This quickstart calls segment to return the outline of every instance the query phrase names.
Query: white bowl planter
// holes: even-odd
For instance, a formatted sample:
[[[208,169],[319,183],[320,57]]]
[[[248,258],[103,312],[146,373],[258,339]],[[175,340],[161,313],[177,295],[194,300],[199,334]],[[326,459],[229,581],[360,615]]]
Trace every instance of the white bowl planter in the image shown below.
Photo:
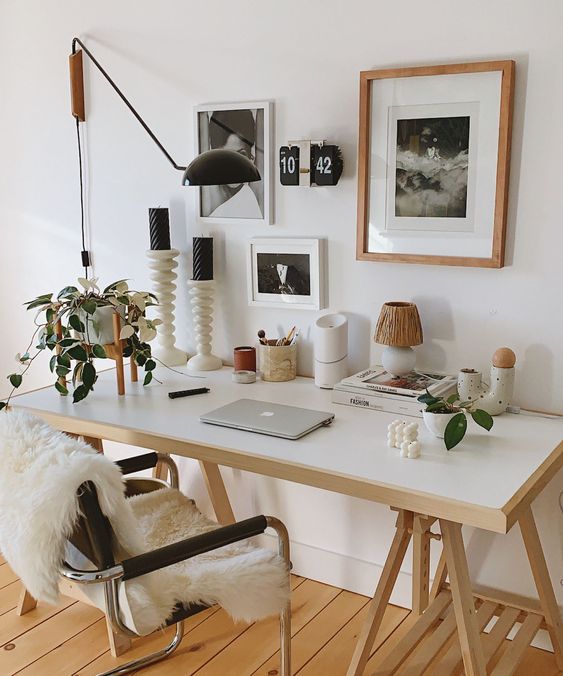
[[[450,420],[455,416],[459,414],[459,411],[450,413],[438,413],[423,411],[423,420],[428,430],[433,434],[439,438],[444,438],[445,430]]]

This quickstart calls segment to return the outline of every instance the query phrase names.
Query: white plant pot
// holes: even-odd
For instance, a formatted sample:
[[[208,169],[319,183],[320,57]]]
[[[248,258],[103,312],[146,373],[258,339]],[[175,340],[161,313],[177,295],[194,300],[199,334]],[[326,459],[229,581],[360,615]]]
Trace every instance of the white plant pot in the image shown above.
[[[79,316],[84,325],[88,320],[88,335],[84,334],[78,334],[83,341],[92,344],[98,343],[102,345],[110,344],[114,342],[113,327],[113,314],[117,311],[123,319],[125,315],[125,306],[120,306],[116,308],[112,306],[103,306],[97,308],[93,315],[89,315],[83,311],[79,311]]]
[[[444,438],[445,430],[450,420],[460,412],[446,413],[436,413],[423,411],[423,420],[428,430],[438,438]]]

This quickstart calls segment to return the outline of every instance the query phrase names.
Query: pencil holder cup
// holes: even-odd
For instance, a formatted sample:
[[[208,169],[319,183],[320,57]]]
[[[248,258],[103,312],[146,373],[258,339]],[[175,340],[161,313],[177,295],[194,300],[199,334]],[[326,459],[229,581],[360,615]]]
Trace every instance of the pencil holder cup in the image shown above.
[[[266,381],[279,382],[288,381],[296,378],[296,343],[284,346],[268,345],[259,344],[259,357],[262,380]]]

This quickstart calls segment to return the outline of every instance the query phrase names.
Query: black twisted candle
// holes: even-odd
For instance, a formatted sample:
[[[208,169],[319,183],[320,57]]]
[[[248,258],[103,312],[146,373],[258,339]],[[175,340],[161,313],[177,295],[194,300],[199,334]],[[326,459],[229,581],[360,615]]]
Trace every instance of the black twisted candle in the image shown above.
[[[193,280],[198,281],[213,280],[213,237],[193,237]]]
[[[150,250],[171,250],[169,220],[169,213],[168,208],[149,208],[150,243]]]

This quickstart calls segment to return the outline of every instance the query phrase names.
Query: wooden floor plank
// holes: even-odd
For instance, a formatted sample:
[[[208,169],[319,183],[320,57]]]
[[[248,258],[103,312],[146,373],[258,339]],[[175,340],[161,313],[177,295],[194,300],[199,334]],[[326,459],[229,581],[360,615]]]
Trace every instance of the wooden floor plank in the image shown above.
[[[64,643],[89,626],[103,615],[99,610],[80,603],[75,603],[52,617],[49,622],[43,622],[9,642],[14,646],[8,651],[5,645],[2,653],[1,669],[3,674],[13,674],[27,666],[49,652],[54,646]],[[26,615],[18,619],[23,620],[36,611],[32,611]]]
[[[293,636],[291,650],[293,671],[297,671],[303,666],[348,622],[368,603],[369,598],[346,591],[342,591],[339,595],[298,632]],[[271,676],[280,670],[280,655],[278,650],[273,656],[256,670],[252,676]]]
[[[42,604],[33,610],[23,616],[19,616],[13,611],[4,614],[0,616],[0,646],[12,641],[17,637],[24,634],[49,619],[55,616],[64,609],[76,603],[73,599],[69,599],[63,597],[58,605]]]
[[[65,598],[57,607],[42,604],[23,617],[18,617],[14,611],[20,588],[19,580],[0,588],[0,676],[59,676],[90,676],[155,650],[169,642],[173,634],[173,628],[135,642],[132,651],[116,660],[109,655],[105,624],[99,611]],[[240,676],[273,676],[279,674],[278,654],[274,655],[256,667],[256,642],[270,645],[266,653],[278,649],[278,629],[274,621],[236,628],[223,611],[213,607],[186,621],[186,638],[178,650],[183,652],[181,660],[170,659],[141,672],[145,676],[188,675],[199,669],[201,676],[223,676],[230,673]],[[307,599],[306,603],[294,604],[293,673],[302,676],[338,676],[344,674],[366,613],[366,597],[310,582],[295,598]],[[385,614],[383,635],[388,637],[369,660],[366,674],[373,674],[375,668],[409,630],[409,623],[417,620],[406,610],[390,606]],[[516,676],[540,675],[553,676],[559,673],[553,653],[529,647],[522,663],[516,671]],[[502,645],[493,663],[501,659],[512,644],[501,636]],[[225,655],[232,656],[234,668],[222,669]],[[292,586],[295,590],[305,583],[304,579],[293,575]],[[438,660],[452,647],[447,643]],[[501,628],[497,632],[500,636],[505,631]],[[222,670],[211,669],[213,664]]]
[[[553,653],[533,647],[529,647],[524,658],[515,673],[515,676],[528,676],[532,675],[541,676],[560,676],[561,672],[558,668]]]
[[[21,589],[21,584],[19,580],[17,580],[6,586],[1,590],[0,597],[0,615],[15,610],[19,600]]]
[[[389,659],[394,652],[397,646],[412,630],[419,618],[416,614],[407,611],[407,615],[395,629],[378,648],[368,661],[365,672],[367,674],[377,674],[377,676],[389,675],[391,672],[384,670],[382,667]]]
[[[353,654],[357,640],[368,612],[367,605],[348,623],[301,669],[295,673],[301,676],[312,676],[345,674]],[[382,623],[372,650],[375,650],[409,613],[407,610],[389,605],[385,612]],[[365,673],[370,674],[369,668]]]
[[[5,587],[10,584],[19,579],[18,577],[7,564],[2,564],[4,565],[0,565],[0,589]]]
[[[145,669],[143,676],[160,676],[181,674],[187,676],[194,673],[251,626],[244,623],[234,623],[230,617],[224,610],[220,610],[190,633],[183,641],[179,649],[165,662]]]
[[[245,673],[250,674],[279,649],[279,640],[278,636],[279,618],[276,616],[253,625],[199,670],[196,676],[215,676],[219,673],[223,676],[240,676],[240,664],[245,663]],[[294,593],[292,599],[292,636],[309,622],[339,594],[341,590],[312,580],[306,580]]]
[[[67,641],[52,650],[17,673],[20,676],[37,676],[41,674],[52,676],[68,676],[78,670],[87,662],[92,661],[108,650],[108,643],[107,626],[104,618],[102,617]]]
[[[134,641],[132,649],[118,658],[114,658],[110,653],[106,635],[106,649],[104,653],[92,661],[84,661],[81,667],[75,672],[75,676],[93,676],[100,673],[156,651],[168,644],[171,641],[175,631],[175,627],[170,627],[162,632],[157,632],[147,637],[144,637]],[[183,646],[187,640],[187,636],[189,632],[219,611],[217,607],[212,607],[184,621],[186,636],[182,644]]]

